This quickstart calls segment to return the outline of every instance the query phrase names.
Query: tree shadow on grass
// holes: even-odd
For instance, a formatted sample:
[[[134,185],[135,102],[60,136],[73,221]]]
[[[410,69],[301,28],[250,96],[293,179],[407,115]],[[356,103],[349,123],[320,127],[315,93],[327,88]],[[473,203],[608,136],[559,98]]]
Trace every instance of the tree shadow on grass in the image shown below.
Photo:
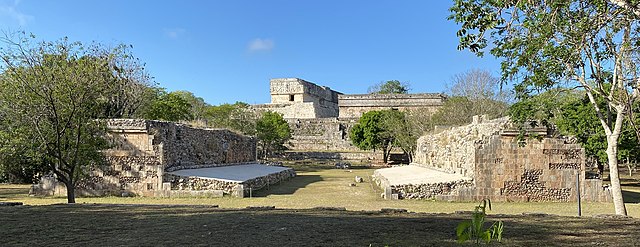
[[[308,175],[302,174],[288,180],[283,181],[277,184],[271,185],[260,190],[252,192],[252,197],[265,197],[271,195],[289,195],[294,194],[297,190],[305,187],[312,183],[319,182],[323,180],[321,176],[317,175]]]
[[[111,245],[145,246],[150,244],[189,246],[383,246],[457,246],[455,239],[455,228],[461,221],[470,219],[470,215],[460,214],[386,213],[376,211],[349,211],[290,209],[261,210],[253,209],[217,209],[208,207],[160,205],[156,206],[74,205],[52,205],[29,207],[11,207],[0,210],[0,218],[8,224],[0,224],[0,237],[6,245],[28,246]],[[640,233],[640,219],[604,219],[550,216],[494,215],[489,214],[486,226],[500,219],[504,222],[503,243],[498,246],[576,246],[597,245],[616,246],[633,245]]]
[[[623,193],[623,198],[625,203],[640,203],[640,192],[635,191],[625,190],[623,188],[622,195]]]

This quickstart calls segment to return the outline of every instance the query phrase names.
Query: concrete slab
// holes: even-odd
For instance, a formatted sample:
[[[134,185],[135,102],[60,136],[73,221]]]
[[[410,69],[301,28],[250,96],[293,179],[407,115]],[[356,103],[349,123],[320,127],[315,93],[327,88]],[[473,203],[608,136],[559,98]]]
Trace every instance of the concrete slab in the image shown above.
[[[420,184],[428,184],[464,180],[470,180],[470,178],[465,177],[460,174],[452,174],[424,167],[412,165],[405,166],[401,166],[376,170],[376,173],[387,179],[390,185]]]
[[[243,182],[254,178],[261,177],[287,170],[292,168],[275,166],[270,166],[259,164],[248,164],[244,165],[239,165],[216,167],[193,169],[187,169],[170,172],[172,174],[182,176],[190,176],[208,179],[213,179],[234,182]]]

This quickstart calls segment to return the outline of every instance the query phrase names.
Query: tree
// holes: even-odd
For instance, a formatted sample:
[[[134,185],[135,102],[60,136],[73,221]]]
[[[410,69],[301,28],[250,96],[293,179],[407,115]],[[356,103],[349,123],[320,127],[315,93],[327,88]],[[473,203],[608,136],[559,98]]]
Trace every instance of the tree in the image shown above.
[[[192,92],[180,90],[172,92],[172,93],[178,96],[188,103],[190,107],[189,111],[191,116],[191,119],[194,120],[204,119],[206,116],[207,109],[210,105],[205,102],[203,98],[195,96]]]
[[[163,90],[158,90],[158,96],[150,104],[146,110],[143,114],[143,117],[147,119],[171,121],[175,122],[185,120],[183,121],[193,120],[192,106],[187,99],[183,98],[180,92],[175,92],[167,93]]]
[[[204,120],[208,126],[219,128],[225,128],[238,131],[246,135],[254,135],[256,130],[256,114],[249,109],[250,107],[247,103],[241,102],[237,102],[233,104],[222,104],[218,106],[209,106],[206,110]]]
[[[409,120],[411,112],[392,110],[384,110],[383,112],[381,124],[385,132],[384,136],[393,140],[392,145],[401,149],[407,156],[410,164],[413,160],[413,156],[414,156],[417,144],[417,140],[422,132],[416,126],[411,124]]]
[[[397,80],[389,80],[391,81],[381,82],[372,86],[368,88],[368,93],[373,94],[404,94],[408,93],[410,89],[408,84],[407,83],[403,83]]]
[[[370,111],[363,114],[359,119],[357,124],[353,126],[350,132],[350,139],[355,146],[363,150],[371,150],[382,149],[383,153],[383,162],[387,162],[390,151],[393,147],[394,137],[387,129],[388,125],[384,123],[393,117],[388,113],[389,109],[384,111]]]
[[[100,150],[107,146],[104,137],[104,124],[94,119],[101,114],[107,88],[105,86],[113,82],[112,72],[108,61],[99,55],[109,53],[99,44],[85,45],[78,42],[69,42],[66,38],[55,42],[32,43],[33,37],[18,36],[18,38],[6,37],[1,40],[7,46],[0,49],[0,56],[3,75],[0,80],[0,109],[4,109],[5,117],[12,121],[4,121],[4,126],[18,141],[14,142],[30,151],[22,153],[29,155],[35,164],[40,165],[55,174],[56,179],[66,186],[68,203],[75,203],[75,185],[84,172],[86,167],[103,162]]]
[[[104,85],[108,92],[103,95],[105,99],[103,103],[103,118],[112,118],[135,117],[138,113],[139,109],[148,103],[155,95],[153,90],[156,86],[140,61],[132,55],[131,50],[132,46],[120,45],[110,50],[104,50],[102,54],[95,54],[103,59],[106,59],[111,69],[112,78],[111,83]]]
[[[291,131],[287,122],[286,122],[281,114],[274,112],[268,111],[263,113],[256,123],[256,135],[262,150],[263,157],[266,158],[275,151],[285,149],[284,145],[291,137]]]
[[[518,97],[522,99],[534,94],[565,84],[584,89],[606,136],[607,142],[606,150],[610,173],[612,194],[616,214],[627,215],[622,195],[618,171],[618,143],[625,120],[629,115],[629,110],[638,100],[640,93],[640,81],[637,76],[639,59],[638,24],[639,8],[634,1],[604,0],[578,0],[568,1],[554,0],[541,2],[513,1],[455,0],[449,18],[462,26],[457,33],[460,39],[458,49],[467,49],[481,56],[487,47],[488,42],[493,42],[489,52],[502,60],[502,81],[517,81],[516,91]],[[603,98],[612,115],[608,117],[605,110],[597,102],[598,96]]]

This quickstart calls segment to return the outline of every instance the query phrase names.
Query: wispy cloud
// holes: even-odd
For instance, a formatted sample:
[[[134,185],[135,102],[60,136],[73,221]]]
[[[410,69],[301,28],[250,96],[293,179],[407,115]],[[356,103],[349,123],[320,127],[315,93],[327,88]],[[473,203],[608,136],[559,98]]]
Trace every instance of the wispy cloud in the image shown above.
[[[264,39],[258,38],[251,41],[248,46],[248,51],[250,52],[271,51],[275,46],[275,42],[271,39]]]
[[[167,28],[163,30],[164,35],[169,38],[172,39],[176,39],[182,36],[186,33],[186,30],[182,28]]]
[[[19,0],[13,1],[0,1],[0,19],[9,19],[16,22],[21,26],[26,26],[30,22],[34,20],[33,16],[26,14],[18,10],[17,8],[21,1]]]

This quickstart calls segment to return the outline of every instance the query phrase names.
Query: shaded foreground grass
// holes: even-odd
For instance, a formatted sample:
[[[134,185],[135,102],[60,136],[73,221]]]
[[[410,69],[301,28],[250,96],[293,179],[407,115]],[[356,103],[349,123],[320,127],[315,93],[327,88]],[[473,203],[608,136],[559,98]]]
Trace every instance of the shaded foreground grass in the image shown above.
[[[343,211],[300,209],[281,209],[267,210],[245,209],[220,209],[204,206],[128,205],[124,206],[101,204],[80,204],[76,205],[57,205],[0,207],[0,237],[3,246],[116,246],[120,245],[137,246],[159,245],[164,246],[358,246],[455,246],[455,226],[469,215],[453,214],[399,213],[382,213],[378,211]],[[505,224],[503,246],[582,246],[586,245],[623,246],[635,245],[639,232],[640,219],[605,219],[553,216],[489,215],[488,221],[502,220]]]

